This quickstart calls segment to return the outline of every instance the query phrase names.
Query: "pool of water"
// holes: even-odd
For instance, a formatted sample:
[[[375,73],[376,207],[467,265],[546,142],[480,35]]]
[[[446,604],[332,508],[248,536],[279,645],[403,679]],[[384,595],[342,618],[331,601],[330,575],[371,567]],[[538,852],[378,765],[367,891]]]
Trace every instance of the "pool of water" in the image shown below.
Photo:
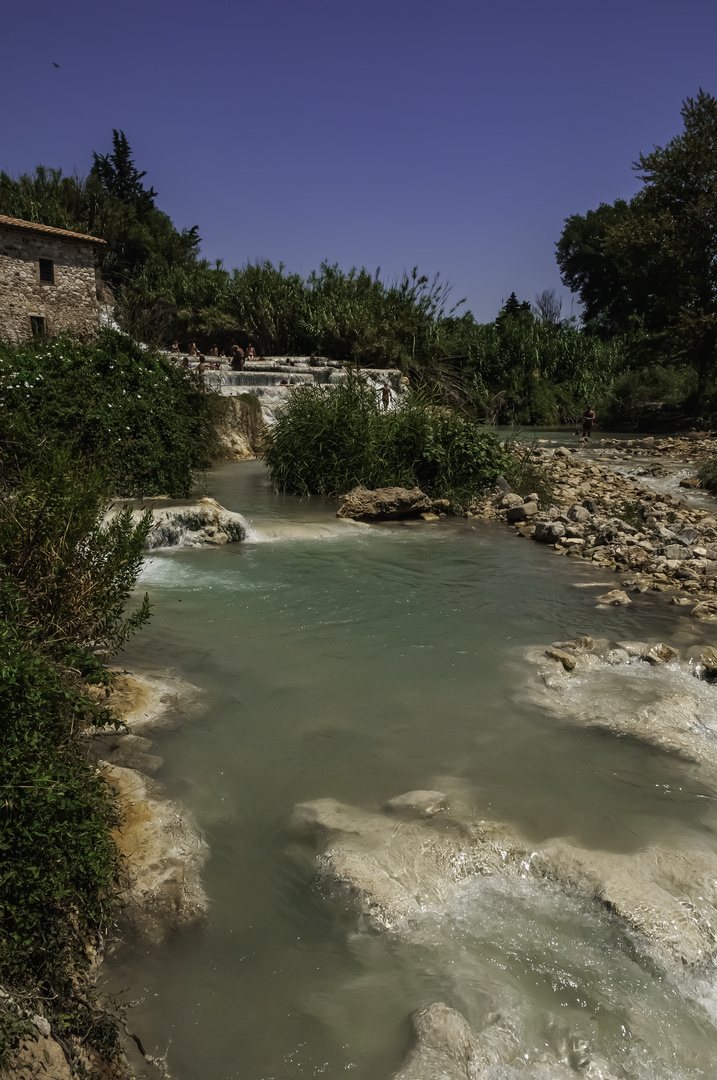
[[[616,1067],[641,1078],[707,1078],[717,1054],[713,981],[670,978],[602,912],[552,886],[529,883],[517,891],[497,882],[466,882],[443,909],[426,913],[423,933],[408,942],[362,933],[315,888],[310,858],[299,850],[287,827],[294,803],[328,796],[369,809],[406,790],[460,784],[484,810],[538,840],[569,834],[588,847],[627,852],[665,838],[715,835],[714,791],[694,767],[631,742],[591,732],[529,701],[522,648],[586,633],[618,639],[675,639],[675,613],[659,595],[637,595],[630,608],[597,609],[595,580],[614,588],[615,577],[520,539],[502,526],[461,519],[370,527],[338,521],[332,503],[275,496],[259,462],[222,465],[210,477],[210,494],[249,519],[249,541],[223,548],[153,553],[139,585],[150,592],[155,618],[123,654],[127,669],[176,671],[201,690],[199,703],[175,728],[157,734],[156,750],[165,761],[157,779],[195,815],[211,851],[203,879],[211,903],[206,924],[158,947],[128,940],[107,965],[107,988],[132,1003],[129,1022],[152,1053],[167,1053],[173,1080],[283,1080],[350,1073],[358,1080],[381,1080],[398,1067],[409,1041],[408,1013],[428,1000],[444,1000],[477,1022],[491,1000],[511,1002],[532,1048],[579,1031]]]

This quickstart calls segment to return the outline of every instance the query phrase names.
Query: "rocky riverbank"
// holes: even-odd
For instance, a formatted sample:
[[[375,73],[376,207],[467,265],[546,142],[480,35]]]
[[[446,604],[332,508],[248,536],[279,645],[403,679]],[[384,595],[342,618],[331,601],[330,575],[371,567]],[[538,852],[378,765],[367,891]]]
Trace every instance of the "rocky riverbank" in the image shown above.
[[[152,676],[121,672],[116,675],[116,690],[111,700],[113,711],[122,724],[120,730],[103,732],[93,738],[90,749],[103,776],[116,792],[120,819],[114,838],[123,860],[121,891],[123,906],[120,928],[155,942],[201,919],[206,911],[206,899],[201,883],[201,871],[207,856],[207,848],[195,824],[184,808],[166,797],[161,788],[149,775],[161,767],[162,761],[154,752],[150,734],[155,728],[175,722],[196,695],[194,688],[170,675]]]
[[[690,607],[693,618],[717,620],[717,512],[693,506],[617,472],[612,459],[596,460],[577,448],[537,446],[528,452],[538,475],[542,473],[549,494],[541,500],[536,492],[524,497],[512,492],[505,482],[470,506],[466,516],[504,520],[524,537],[549,546],[557,554],[587,560],[600,569],[611,569],[622,575],[625,588],[606,600],[610,604],[630,603],[628,592],[671,591],[676,603]],[[680,461],[694,465],[714,455],[714,441],[706,438],[628,441],[624,448],[620,444],[620,456],[635,454],[672,459],[673,470]],[[662,464],[658,476],[670,471]]]

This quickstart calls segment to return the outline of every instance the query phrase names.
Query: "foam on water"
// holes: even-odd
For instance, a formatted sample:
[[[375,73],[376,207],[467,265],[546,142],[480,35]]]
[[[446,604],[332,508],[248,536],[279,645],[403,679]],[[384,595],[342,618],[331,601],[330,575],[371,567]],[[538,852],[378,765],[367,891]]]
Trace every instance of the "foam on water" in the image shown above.
[[[492,877],[468,879],[456,885],[447,901],[438,907],[426,908],[409,932],[413,948],[434,950],[449,979],[448,991],[452,1004],[471,1018],[486,992],[499,1008],[509,1009],[521,1018],[522,1038],[527,1053],[536,1061],[544,1048],[562,1060],[567,1044],[583,1040],[597,1056],[609,1061],[614,1075],[623,1067],[628,1075],[643,1080],[675,1080],[709,1075],[710,1064],[717,1059],[717,1035],[714,1006],[717,995],[715,972],[686,976],[681,969],[662,971],[648,946],[596,903],[571,894],[555,884],[526,877],[520,881]]]
[[[370,531],[370,526],[364,523],[337,518],[335,521],[319,524],[311,522],[278,522],[256,526],[247,521],[246,543],[266,543],[280,541],[330,541],[349,538],[353,539]]]

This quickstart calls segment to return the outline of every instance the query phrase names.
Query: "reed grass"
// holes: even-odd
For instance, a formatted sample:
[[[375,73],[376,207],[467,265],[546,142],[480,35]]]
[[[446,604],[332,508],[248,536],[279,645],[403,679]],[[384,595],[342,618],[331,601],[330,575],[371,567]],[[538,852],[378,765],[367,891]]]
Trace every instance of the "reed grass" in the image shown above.
[[[351,374],[340,385],[327,387],[313,386],[299,387],[278,419],[264,457],[274,486],[281,491],[304,495],[336,496],[360,485],[370,488],[391,486],[420,487],[428,494],[461,503],[488,487],[510,462],[495,436],[482,430],[476,421],[442,406],[429,391],[415,391],[400,401],[395,409],[380,411],[374,390],[359,376]]]

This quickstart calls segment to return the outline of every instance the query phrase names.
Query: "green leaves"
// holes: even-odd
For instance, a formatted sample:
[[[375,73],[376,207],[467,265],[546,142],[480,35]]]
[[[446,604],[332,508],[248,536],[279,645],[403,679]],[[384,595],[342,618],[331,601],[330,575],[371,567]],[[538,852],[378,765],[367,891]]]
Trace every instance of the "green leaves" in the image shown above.
[[[463,500],[484,489],[506,467],[506,458],[494,436],[483,432],[477,422],[437,404],[428,392],[415,391],[396,408],[386,412],[378,410],[374,391],[361,378],[350,374],[342,384],[329,387],[299,387],[275,426],[265,457],[273,483],[278,489],[299,494],[336,495],[359,485],[371,488],[395,485],[410,487],[418,485],[430,495]]]
[[[603,335],[640,326],[651,333],[652,358],[690,365],[697,374],[696,407],[704,411],[708,380],[713,379],[717,350],[717,99],[700,89],[696,98],[687,98],[682,106],[683,130],[665,146],[639,156],[634,166],[642,179],[643,189],[629,203],[621,202],[569,218],[557,248],[564,283],[581,295],[587,323],[593,321]]]
[[[67,338],[17,347],[0,345],[0,448],[6,469],[30,465],[42,447],[68,445],[75,455],[105,469],[117,495],[164,494],[181,497],[189,494],[195,471],[209,465],[214,444],[213,421],[216,407],[211,395],[203,393],[193,377],[139,347],[123,334],[105,330],[94,344],[80,344]]]
[[[65,450],[46,450],[21,473],[15,486],[0,493],[0,568],[3,572],[0,593],[0,616],[33,630],[35,639],[61,644],[98,645],[113,652],[149,618],[149,606],[146,597],[127,620],[123,617],[124,608],[141,566],[142,549],[152,523],[149,511],[135,526],[128,509],[105,524],[103,519],[110,496],[108,477],[103,471],[82,466]]]

